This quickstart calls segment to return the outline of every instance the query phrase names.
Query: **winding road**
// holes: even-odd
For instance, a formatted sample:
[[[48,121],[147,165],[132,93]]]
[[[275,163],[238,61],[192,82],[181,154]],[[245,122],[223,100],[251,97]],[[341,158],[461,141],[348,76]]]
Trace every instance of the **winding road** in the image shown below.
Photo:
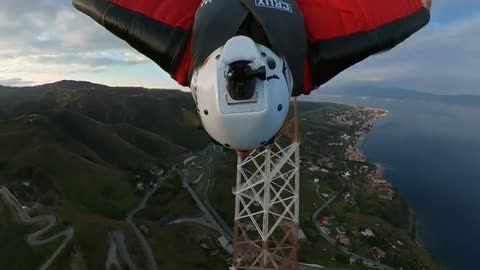
[[[44,215],[35,217],[31,217],[27,211],[14,196],[6,187],[0,187],[0,194],[4,199],[4,200],[15,208],[22,222],[26,224],[47,224],[47,226],[40,230],[27,236],[27,240],[28,244],[34,247],[48,244],[57,240],[57,239],[64,238],[64,240],[61,244],[50,257],[38,270],[45,270],[49,268],[55,260],[65,248],[69,242],[73,239],[74,235],[74,231],[73,227],[68,227],[64,230],[50,237],[45,239],[41,239],[43,235],[49,231],[55,226],[57,220],[54,215]]]
[[[139,240],[141,245],[142,250],[146,258],[147,264],[149,270],[158,270],[158,267],[156,263],[155,258],[151,249],[148,242],[139,229],[133,221],[135,214],[146,207],[146,204],[153,194],[157,191],[161,184],[169,175],[169,174],[164,175],[162,170],[159,176],[156,183],[155,182],[154,188],[147,192],[146,194],[137,207],[131,210],[128,214],[126,219],[126,223],[130,226]]]

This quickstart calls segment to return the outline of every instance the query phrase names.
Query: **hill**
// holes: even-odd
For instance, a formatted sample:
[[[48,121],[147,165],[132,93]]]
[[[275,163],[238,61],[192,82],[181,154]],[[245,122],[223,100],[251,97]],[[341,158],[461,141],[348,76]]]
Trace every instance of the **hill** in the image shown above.
[[[24,205],[36,202],[50,207],[65,224],[71,224],[79,235],[75,239],[74,250],[83,257],[89,269],[100,269],[106,249],[108,231],[118,229],[126,232],[124,220],[127,212],[138,202],[137,183],[149,184],[159,169],[170,167],[187,156],[210,143],[208,135],[199,128],[194,105],[190,94],[178,91],[120,87],[116,88],[86,82],[62,81],[56,83],[31,87],[0,87],[0,168],[0,185],[6,185]]]
[[[131,262],[140,267],[115,267],[126,269],[146,269],[145,245],[150,247],[159,269],[227,269],[230,255],[221,248],[218,238],[221,234],[204,223],[208,219],[196,204],[195,197],[184,187],[189,187],[200,198],[223,229],[232,227],[234,207],[232,192],[236,173],[236,154],[212,144],[206,133],[200,129],[191,94],[178,91],[106,86],[87,82],[63,81],[53,84],[18,88],[0,86],[0,186],[6,186],[33,215],[51,213],[56,214],[58,222],[48,236],[71,226],[74,230],[73,240],[54,264],[52,270],[76,269],[105,269],[108,262]],[[302,149],[300,227],[307,237],[300,244],[300,260],[332,267],[370,269],[362,265],[349,266],[349,259],[340,248],[323,237],[312,222],[320,205],[326,206],[323,214],[337,217],[331,228],[342,225],[348,230],[348,236],[352,238],[354,252],[370,257],[370,248],[374,243],[389,253],[387,262],[393,265],[411,266],[403,269],[423,269],[422,265],[426,262],[430,265],[428,254],[407,237],[408,208],[397,195],[392,201],[381,201],[376,192],[369,187],[367,174],[374,170],[374,165],[362,160],[352,160],[350,149],[359,133],[367,132],[376,111],[326,103],[301,103]],[[31,248],[22,241],[23,236],[34,229],[15,222],[0,200],[0,239],[17,243],[8,247],[11,255],[6,269],[31,269],[51,253],[48,246]],[[374,228],[378,237],[370,244],[359,233],[363,227]],[[390,244],[392,239],[401,239],[407,248],[396,250]],[[23,256],[31,256],[32,260],[13,266]],[[345,192],[354,197],[350,204],[344,196],[335,197]],[[329,207],[324,194],[335,198]],[[352,179],[346,179],[345,172],[352,172]],[[140,200],[145,204],[145,208],[137,207]],[[159,174],[163,169],[173,169],[164,174]],[[190,156],[190,162],[180,162]],[[1,259],[0,269],[6,268]],[[140,198],[146,193],[145,201]]]

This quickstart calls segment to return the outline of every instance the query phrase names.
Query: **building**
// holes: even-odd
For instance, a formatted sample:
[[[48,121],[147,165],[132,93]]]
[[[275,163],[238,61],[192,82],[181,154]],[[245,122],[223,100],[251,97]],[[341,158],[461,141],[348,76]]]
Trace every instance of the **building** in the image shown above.
[[[378,188],[377,190],[379,193],[378,197],[381,199],[386,200],[392,200],[394,196],[394,192],[391,187],[381,187],[383,188]]]
[[[344,179],[349,179],[351,176],[350,172],[347,171],[343,173],[342,176]]]
[[[233,247],[231,243],[223,236],[222,236],[217,239],[218,243],[222,246],[222,248],[230,254],[233,254]]]
[[[320,229],[323,234],[327,235],[331,235],[331,233],[330,229],[324,226],[321,226]]]
[[[335,239],[335,242],[339,245],[341,245],[347,248],[350,248],[352,244],[350,239],[344,235],[337,235]]]
[[[373,256],[375,260],[379,261],[386,257],[386,252],[380,249],[381,248],[373,247],[372,250],[372,256]]]
[[[384,179],[378,179],[372,175],[370,174],[369,173],[368,177],[370,184],[375,188],[381,187],[392,186]]]
[[[330,217],[326,216],[323,216],[321,219],[321,223],[322,225],[326,225],[327,226],[331,224]]]
[[[363,262],[363,260],[354,256],[351,256],[349,262],[350,260],[350,265],[357,264],[362,264]]]
[[[335,164],[332,162],[330,162],[325,165],[326,167],[326,168],[330,169],[334,169],[335,168]]]
[[[374,237],[375,235],[372,230],[368,229],[363,230],[365,231],[361,231],[361,234],[366,237]]]
[[[26,181],[22,181],[21,184],[26,187],[28,187],[26,188],[30,187],[31,183],[31,180],[24,180]]]
[[[373,188],[378,192],[378,196],[380,199],[387,200],[392,200],[394,196],[394,192],[390,183],[383,179],[378,179],[371,174],[367,176],[372,187]]]
[[[347,231],[346,230],[343,226],[338,226],[337,228],[336,226],[336,231],[338,235],[345,235]]]
[[[320,166],[322,166],[327,163],[331,162],[331,159],[329,157],[325,157],[323,156],[317,160],[317,164]]]
[[[365,165],[361,167],[360,170],[361,172],[366,173],[369,171],[369,167],[366,165]]]

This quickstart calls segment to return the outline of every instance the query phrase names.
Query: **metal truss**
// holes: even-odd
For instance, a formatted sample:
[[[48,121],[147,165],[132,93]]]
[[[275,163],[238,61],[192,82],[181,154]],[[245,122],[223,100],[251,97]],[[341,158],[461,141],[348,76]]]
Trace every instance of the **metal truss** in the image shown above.
[[[288,121],[275,143],[263,149],[256,150],[245,159],[238,158],[236,188],[232,191],[235,196],[234,263],[234,268],[238,270],[287,270],[297,269],[299,209],[299,153],[300,143],[298,139],[298,106],[295,99],[294,106],[294,121]]]

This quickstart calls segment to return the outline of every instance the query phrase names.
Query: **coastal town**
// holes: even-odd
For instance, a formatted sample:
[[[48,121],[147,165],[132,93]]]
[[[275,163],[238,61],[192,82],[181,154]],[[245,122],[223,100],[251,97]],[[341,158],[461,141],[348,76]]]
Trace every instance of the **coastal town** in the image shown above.
[[[318,245],[304,244],[304,248],[313,248],[321,246],[323,260],[314,259],[311,261],[326,264],[327,259],[333,265],[349,265],[358,267],[386,269],[436,269],[431,262],[412,254],[412,250],[423,250],[417,244],[415,238],[413,212],[384,176],[383,165],[370,163],[361,150],[361,145],[377,121],[381,121],[388,115],[388,111],[380,109],[359,107],[333,108],[320,114],[316,111],[304,113],[304,148],[302,154],[303,181],[304,185],[301,191],[302,196],[307,198],[302,206],[304,221],[301,221],[301,227],[309,241],[316,239]],[[307,252],[312,257],[319,254]],[[314,222],[313,228],[307,223]]]

